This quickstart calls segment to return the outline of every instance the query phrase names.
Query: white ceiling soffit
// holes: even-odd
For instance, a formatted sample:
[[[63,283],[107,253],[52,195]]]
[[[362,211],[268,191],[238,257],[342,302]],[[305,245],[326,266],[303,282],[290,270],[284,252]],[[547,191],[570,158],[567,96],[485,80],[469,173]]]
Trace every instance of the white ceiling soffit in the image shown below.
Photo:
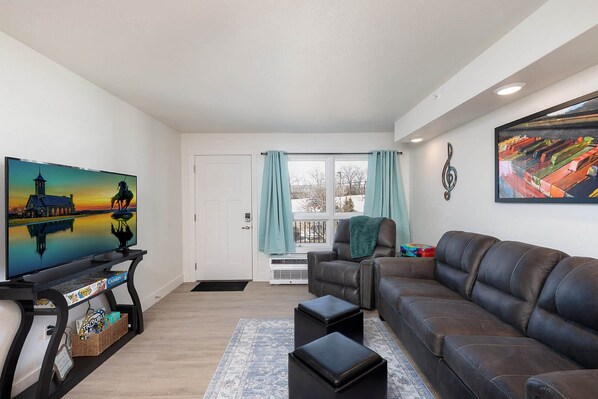
[[[414,138],[430,139],[440,135],[579,72],[598,64],[598,52],[595,47],[598,40],[598,1],[563,2],[552,0],[477,58],[395,122],[395,141],[408,142]],[[525,87],[517,93],[506,96],[498,96],[492,91],[498,87],[512,82],[526,82]]]
[[[536,10],[546,0],[444,0],[440,1],[378,0],[333,1],[329,0],[179,0],[175,1],[117,0],[7,0],[0,2],[0,30],[181,132],[329,132],[392,131],[395,120],[415,105]]]

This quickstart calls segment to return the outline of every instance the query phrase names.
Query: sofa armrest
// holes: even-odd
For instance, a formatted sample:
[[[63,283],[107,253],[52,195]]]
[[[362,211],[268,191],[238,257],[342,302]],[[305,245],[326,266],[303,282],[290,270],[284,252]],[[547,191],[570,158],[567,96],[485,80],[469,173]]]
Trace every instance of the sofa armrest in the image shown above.
[[[585,370],[577,370],[553,372],[532,376],[527,380],[525,385],[526,391],[526,399],[555,399],[594,398],[598,398],[598,369],[589,369]]]
[[[360,262],[360,307],[368,309],[373,309],[375,306],[375,298],[374,275],[374,268],[373,259],[368,259]]]
[[[436,263],[434,258],[395,257],[383,257],[374,260],[374,291],[378,296],[380,280],[385,277],[398,277],[424,279],[434,279]]]
[[[334,251],[311,251],[307,253],[308,269],[308,292],[314,293],[313,283],[314,279],[313,274],[315,265],[321,262],[328,261],[332,261],[337,259],[337,253]]]
[[[408,278],[431,279],[435,279],[435,273],[436,263],[435,258],[396,257],[383,257],[374,260],[375,274],[377,280],[384,277],[403,277]]]

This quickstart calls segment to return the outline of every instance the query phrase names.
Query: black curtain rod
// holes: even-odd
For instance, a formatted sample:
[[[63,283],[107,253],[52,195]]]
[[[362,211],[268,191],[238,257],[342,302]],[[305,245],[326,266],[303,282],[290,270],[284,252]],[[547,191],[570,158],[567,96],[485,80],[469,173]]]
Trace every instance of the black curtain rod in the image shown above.
[[[290,155],[368,155],[372,152],[329,152],[325,153],[305,152],[285,152],[285,154]],[[401,155],[404,153],[400,151],[395,151],[399,154],[397,155]],[[267,155],[267,153],[265,152],[261,152],[261,155]]]

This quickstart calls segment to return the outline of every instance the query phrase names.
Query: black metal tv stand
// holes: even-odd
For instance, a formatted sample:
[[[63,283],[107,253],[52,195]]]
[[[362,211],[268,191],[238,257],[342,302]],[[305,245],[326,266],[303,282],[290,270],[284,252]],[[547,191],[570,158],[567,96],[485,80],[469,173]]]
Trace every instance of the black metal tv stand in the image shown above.
[[[57,319],[43,359],[38,382],[15,397],[19,399],[35,399],[58,398],[63,396],[128,342],[136,335],[142,333],[144,328],[141,304],[134,283],[135,270],[147,251],[143,250],[130,250],[123,252],[110,252],[102,261],[87,259],[37,273],[16,281],[0,282],[0,300],[12,300],[19,306],[21,313],[21,321],[17,332],[9,349],[0,377],[0,398],[10,398],[16,366],[26,338],[30,330],[35,316],[40,315],[55,315]],[[69,310],[101,294],[106,296],[111,309],[128,313],[131,330],[124,336],[97,357],[74,357],[74,366],[62,383],[52,379],[54,361],[67,324]],[[70,306],[68,304],[62,293],[53,288],[57,285],[99,271],[110,271],[115,265],[131,260],[126,281]],[[119,305],[116,301],[112,289],[126,283],[133,305]],[[46,299],[54,303],[55,309],[34,309],[34,302],[39,299]]]

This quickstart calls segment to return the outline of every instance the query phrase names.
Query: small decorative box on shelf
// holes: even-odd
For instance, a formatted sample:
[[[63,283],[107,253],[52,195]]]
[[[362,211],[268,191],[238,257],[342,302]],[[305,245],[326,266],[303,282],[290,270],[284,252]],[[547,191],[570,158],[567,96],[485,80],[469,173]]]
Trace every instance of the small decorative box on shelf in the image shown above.
[[[425,245],[426,244],[407,243],[409,244],[404,244],[400,246],[400,255],[404,257],[435,257],[435,246]]]

